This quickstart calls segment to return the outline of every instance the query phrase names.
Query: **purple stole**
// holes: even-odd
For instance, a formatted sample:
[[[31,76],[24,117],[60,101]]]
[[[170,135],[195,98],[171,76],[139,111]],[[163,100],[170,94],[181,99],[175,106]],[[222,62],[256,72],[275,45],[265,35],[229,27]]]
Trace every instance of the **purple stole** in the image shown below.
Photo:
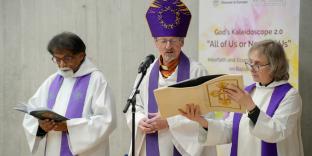
[[[159,66],[160,68],[159,62],[159,58],[155,63],[151,71],[149,79],[148,94],[148,112],[150,113],[154,113],[158,112],[158,109],[156,101],[154,96],[153,91],[158,88],[159,72]],[[190,62],[186,55],[182,52],[181,53],[179,59],[178,69],[177,78],[177,82],[191,78],[190,77]],[[158,133],[159,132],[154,132],[156,133],[148,134],[146,136],[146,155],[149,156],[159,156],[158,134]],[[181,155],[174,146],[173,156],[181,156]]]
[[[266,113],[268,116],[273,117],[274,114],[280,103],[285,96],[286,94],[292,87],[289,83],[288,83],[275,87],[270,100]],[[242,115],[241,113],[235,113],[234,116],[233,121],[232,136],[232,140],[231,155],[229,156],[237,156],[238,141],[238,137],[239,125]],[[261,156],[277,156],[277,150],[276,143],[270,143],[263,141],[261,141]],[[246,87],[245,90],[249,92],[249,93],[256,87],[256,83]]]
[[[77,78],[72,91],[68,105],[65,116],[66,117],[70,119],[74,118],[78,118],[82,117],[82,113],[84,106],[86,94],[91,74],[88,74]],[[63,76],[57,75],[51,84],[49,89],[48,100],[48,108],[52,109],[55,103],[57,95],[64,79]],[[69,148],[67,136],[67,132],[62,132],[61,147],[60,152],[60,156],[73,156]]]

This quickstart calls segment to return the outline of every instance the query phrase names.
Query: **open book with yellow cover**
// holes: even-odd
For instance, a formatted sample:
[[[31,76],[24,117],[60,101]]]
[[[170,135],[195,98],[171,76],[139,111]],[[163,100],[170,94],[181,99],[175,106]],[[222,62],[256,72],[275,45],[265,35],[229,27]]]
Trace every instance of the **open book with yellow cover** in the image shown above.
[[[235,112],[246,113],[246,106],[242,106],[232,100],[225,94],[224,89],[227,85],[232,84],[239,87],[240,89],[244,89],[243,84],[243,79],[242,75],[237,75],[231,74],[229,75],[213,75],[198,77],[200,78],[191,79],[166,87],[162,87],[154,90],[154,94],[157,102],[159,111],[162,117],[166,118],[180,114],[178,110],[180,108],[185,109],[187,104],[193,103],[200,106],[201,113],[205,114],[209,112],[221,111],[228,112]]]

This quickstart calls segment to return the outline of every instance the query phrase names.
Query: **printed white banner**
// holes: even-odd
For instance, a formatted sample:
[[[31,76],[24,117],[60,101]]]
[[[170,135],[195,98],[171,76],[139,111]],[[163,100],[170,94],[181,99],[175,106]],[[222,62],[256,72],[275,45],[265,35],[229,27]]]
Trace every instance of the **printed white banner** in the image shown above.
[[[248,70],[245,66],[245,62],[247,58],[248,49],[252,46],[254,42],[266,39],[273,39],[279,41],[285,49],[290,65],[290,82],[294,87],[298,88],[299,44],[299,12],[300,0],[200,0],[199,15],[199,61],[205,65],[210,74],[234,73],[235,74],[240,73],[244,74],[245,85],[249,85],[253,82]]]

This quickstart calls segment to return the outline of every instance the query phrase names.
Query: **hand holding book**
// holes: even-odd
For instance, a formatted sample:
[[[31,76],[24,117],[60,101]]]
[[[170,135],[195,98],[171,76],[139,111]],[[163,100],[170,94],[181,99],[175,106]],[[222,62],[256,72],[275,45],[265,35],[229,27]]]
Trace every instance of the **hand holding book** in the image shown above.
[[[20,111],[31,115],[35,117],[40,120],[44,120],[47,119],[52,120],[56,122],[60,122],[64,121],[69,120],[69,119],[53,111],[46,107],[31,107],[30,105],[23,103],[20,104],[13,108],[14,109],[18,111]]]
[[[54,120],[46,119],[44,120],[39,120],[39,126],[46,132],[48,132],[52,130],[57,131],[65,131],[66,133],[67,129],[67,126],[65,121],[59,122],[55,122]]]
[[[229,85],[225,88],[224,89],[225,93],[233,100],[235,101],[240,105],[246,106],[246,109],[249,111],[255,108],[256,106],[253,101],[250,95],[247,91],[243,90],[242,90],[236,86],[232,85]]]

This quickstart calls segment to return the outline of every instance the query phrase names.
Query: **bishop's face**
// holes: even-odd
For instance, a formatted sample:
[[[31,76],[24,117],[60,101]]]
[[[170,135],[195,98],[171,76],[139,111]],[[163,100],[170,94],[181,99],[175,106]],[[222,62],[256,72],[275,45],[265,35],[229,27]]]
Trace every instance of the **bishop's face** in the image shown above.
[[[53,51],[53,55],[52,60],[57,64],[59,68],[68,68],[74,71],[75,73],[79,68],[81,63],[85,56],[85,53],[81,52],[77,54],[72,54],[74,53],[70,51],[65,49],[56,49],[54,50]]]
[[[178,58],[181,52],[181,48],[183,47],[184,43],[184,38],[178,37],[159,37],[155,38],[155,44],[159,52],[162,57],[163,61],[163,64],[166,65],[170,62]]]

